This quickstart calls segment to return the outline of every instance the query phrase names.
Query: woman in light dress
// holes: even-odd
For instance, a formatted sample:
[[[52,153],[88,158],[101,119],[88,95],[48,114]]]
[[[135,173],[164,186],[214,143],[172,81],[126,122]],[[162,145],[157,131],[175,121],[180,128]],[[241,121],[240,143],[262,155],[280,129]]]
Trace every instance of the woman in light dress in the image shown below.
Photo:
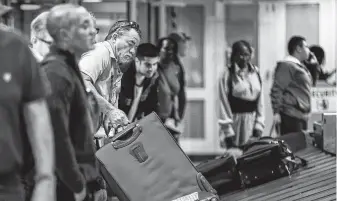
[[[264,125],[264,107],[262,89],[262,82],[259,73],[259,69],[251,63],[253,49],[247,41],[240,40],[234,43],[232,47],[232,51],[228,68],[226,68],[220,80],[219,88],[220,108],[219,122],[220,126],[220,138],[222,147],[233,148],[244,145],[248,141],[250,137],[258,137],[262,136]]]

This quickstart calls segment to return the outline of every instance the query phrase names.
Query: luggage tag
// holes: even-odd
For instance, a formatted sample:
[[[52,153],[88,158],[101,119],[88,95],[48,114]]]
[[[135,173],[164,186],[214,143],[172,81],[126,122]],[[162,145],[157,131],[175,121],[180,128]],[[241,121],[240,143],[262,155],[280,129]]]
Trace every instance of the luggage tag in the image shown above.
[[[208,197],[208,196],[204,198],[202,198],[203,196],[200,197],[199,194],[199,192],[194,192],[194,193],[178,198],[174,200],[171,201],[220,201],[214,196]]]
[[[194,193],[178,198],[174,200],[171,201],[198,201],[199,199],[198,192],[194,192]]]

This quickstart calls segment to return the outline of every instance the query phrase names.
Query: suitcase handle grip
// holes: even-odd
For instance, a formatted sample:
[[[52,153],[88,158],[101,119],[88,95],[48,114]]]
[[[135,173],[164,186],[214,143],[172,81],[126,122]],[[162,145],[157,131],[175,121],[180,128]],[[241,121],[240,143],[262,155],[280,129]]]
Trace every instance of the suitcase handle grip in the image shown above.
[[[245,145],[243,148],[244,153],[245,152],[252,147],[258,145],[263,145],[274,144],[278,144],[282,143],[282,140],[275,139],[267,136],[263,137],[261,137],[258,141],[254,141]],[[271,141],[264,141],[262,140],[273,140]],[[259,141],[260,140],[262,141]]]
[[[127,128],[122,131],[118,133],[111,139],[112,143],[112,146],[116,149],[122,148],[134,142],[139,136],[142,132],[142,129],[140,125],[135,123],[134,123],[127,125]],[[124,139],[125,138],[127,139]]]
[[[112,138],[111,136],[111,141],[113,142],[120,139],[121,138],[122,138],[126,135],[133,129],[136,127],[136,123],[134,122],[135,123],[131,123],[126,126],[126,128],[121,131],[116,133]]]
[[[207,180],[202,174],[203,173],[198,172],[200,173],[197,173],[197,181],[199,188],[203,191],[205,191],[213,194],[217,194],[217,192],[211,185]]]

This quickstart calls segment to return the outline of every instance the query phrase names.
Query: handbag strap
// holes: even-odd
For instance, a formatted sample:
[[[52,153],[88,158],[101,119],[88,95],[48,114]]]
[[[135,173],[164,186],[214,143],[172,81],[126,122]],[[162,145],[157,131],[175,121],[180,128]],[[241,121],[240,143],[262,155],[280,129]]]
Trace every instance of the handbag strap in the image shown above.
[[[298,156],[295,156],[295,158],[298,158],[301,162],[299,165],[303,167],[308,165],[308,161],[307,160],[302,158]]]
[[[279,136],[281,134],[279,124],[276,124],[276,122],[274,120],[270,130],[269,135],[271,137],[274,130],[274,128]]]
[[[300,169],[298,168],[303,168],[308,166],[308,161],[298,156],[293,155],[293,157],[294,158],[290,159],[287,157],[286,156],[285,160],[291,163],[292,165],[293,163],[293,168],[291,172],[291,174],[292,174],[298,171]],[[296,161],[296,158],[300,160],[300,162]],[[314,167],[313,165],[312,167],[308,167],[310,168]]]

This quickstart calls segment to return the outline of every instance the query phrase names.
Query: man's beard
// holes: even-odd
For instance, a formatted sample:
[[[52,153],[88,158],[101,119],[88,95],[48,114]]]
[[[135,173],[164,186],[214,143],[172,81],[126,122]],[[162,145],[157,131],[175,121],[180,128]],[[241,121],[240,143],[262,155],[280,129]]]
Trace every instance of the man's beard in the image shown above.
[[[119,56],[118,59],[118,63],[123,65],[125,64],[129,64],[133,62],[134,61],[134,57],[133,55],[129,55],[127,56]]]
[[[118,65],[121,72],[124,73],[128,70],[132,63],[133,62],[128,62],[130,63],[119,63]]]
[[[128,64],[132,62],[133,61],[132,57],[122,57],[119,59],[119,63],[122,64]]]
[[[126,58],[129,58],[127,59],[124,57],[122,57],[120,56],[117,61],[118,65],[120,69],[123,73],[127,71],[127,70],[134,60],[135,59],[131,56]]]

